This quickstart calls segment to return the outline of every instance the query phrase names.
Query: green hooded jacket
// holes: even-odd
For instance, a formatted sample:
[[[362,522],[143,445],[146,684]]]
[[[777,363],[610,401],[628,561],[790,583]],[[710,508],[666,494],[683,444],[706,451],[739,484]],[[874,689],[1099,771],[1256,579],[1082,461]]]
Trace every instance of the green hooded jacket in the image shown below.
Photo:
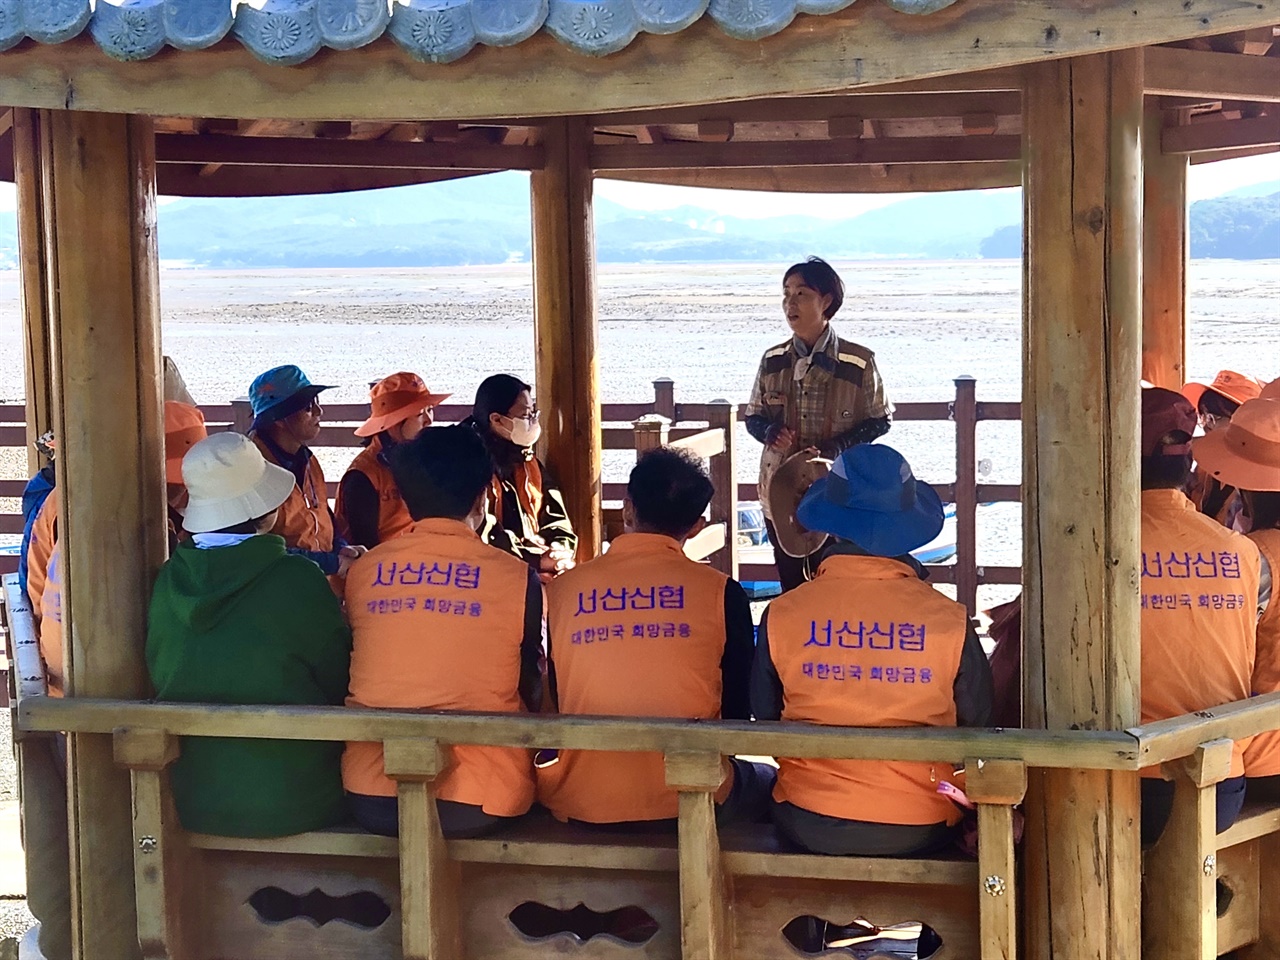
[[[323,574],[311,560],[286,554],[283,538],[261,534],[234,546],[202,550],[187,542],[179,546],[159,574],[150,606],[146,657],[158,700],[234,704],[293,704],[342,705],[348,689],[351,639],[340,605]],[[347,817],[339,767],[343,743],[184,736],[180,756],[171,769],[171,784],[180,820],[187,830],[227,836],[270,837],[300,833],[341,822]]]

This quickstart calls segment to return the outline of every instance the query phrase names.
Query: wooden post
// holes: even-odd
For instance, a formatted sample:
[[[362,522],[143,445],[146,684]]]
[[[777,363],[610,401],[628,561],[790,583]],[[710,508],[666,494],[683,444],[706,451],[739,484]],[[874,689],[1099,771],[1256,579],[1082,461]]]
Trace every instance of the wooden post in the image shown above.
[[[1138,419],[1142,296],[1141,255],[1143,78],[1141,50],[1038,63],[1027,70],[1024,96],[1026,236],[1024,330],[1024,706],[1026,726],[1053,729],[1124,729],[1139,722],[1139,510]],[[1027,835],[1028,957],[1037,960],[1124,960],[1140,956],[1139,790],[1137,774],[1079,770],[1041,771],[1030,780]]]
[[[33,476],[42,465],[33,441],[52,427],[52,411],[49,321],[49,302],[50,292],[45,249],[52,224],[45,221],[40,128],[40,112],[31,109],[14,108],[12,130],[21,279],[28,473]]]
[[[654,412],[663,416],[673,421],[677,420],[674,396],[674,382],[671,378],[661,377],[653,380],[654,396]]]
[[[970,760],[966,762],[965,792],[978,806],[978,849],[980,894],[979,919],[982,944],[981,960],[1015,960],[1019,955],[1017,947],[1017,893],[1013,823],[1013,806],[1023,801],[1026,792],[1027,778],[1025,763],[998,759],[993,761]]]
[[[664,416],[657,414],[648,414],[633,422],[634,447],[638,457],[648,451],[667,445],[669,438],[670,421]]]
[[[581,118],[556,118],[542,127],[546,165],[531,176],[536,374],[539,404],[544,413],[543,452],[558,477],[579,542],[578,559],[587,560],[599,553],[601,542],[602,421],[596,352],[595,263],[592,211],[593,178],[588,159],[592,136],[590,126]]]
[[[1143,326],[1142,377],[1157,386],[1178,390],[1185,381],[1187,328],[1186,305],[1189,246],[1189,209],[1187,187],[1189,154],[1163,154],[1160,147],[1164,112],[1153,102],[1148,106],[1145,121],[1143,242]]]
[[[231,429],[236,432],[247,435],[251,429],[254,421],[251,404],[247,398],[236,398],[231,401],[232,415]]]
[[[722,782],[724,773],[720,755],[699,753],[671,753],[665,759],[667,787],[679,791],[678,833],[679,877],[681,901],[681,955],[684,960],[728,960],[731,939],[726,908],[725,885],[715,815],[714,794]]]
[[[714,567],[734,579],[738,578],[739,567],[737,553],[738,519],[736,440],[738,406],[718,398],[710,403],[708,417],[709,427],[722,429],[724,437],[724,452],[710,460],[711,478],[715,488],[710,507],[709,523],[725,523],[725,546],[710,558]]]
[[[53,406],[59,449],[57,461],[67,687],[69,696],[138,699],[149,695],[144,653],[149,593],[167,551],[164,485],[153,130],[148,118],[53,110],[41,115],[47,269],[52,284]],[[111,736],[75,734],[70,737],[69,789],[73,883],[73,935],[77,957],[131,959],[139,955],[133,884],[132,819],[128,773],[114,765]]]
[[[975,615],[978,582],[976,516],[977,505],[976,430],[977,421],[976,382],[972,376],[959,376],[954,381],[956,393],[952,410],[956,433],[956,474],[955,493],[956,539],[956,572],[957,600],[965,605],[970,617]]]

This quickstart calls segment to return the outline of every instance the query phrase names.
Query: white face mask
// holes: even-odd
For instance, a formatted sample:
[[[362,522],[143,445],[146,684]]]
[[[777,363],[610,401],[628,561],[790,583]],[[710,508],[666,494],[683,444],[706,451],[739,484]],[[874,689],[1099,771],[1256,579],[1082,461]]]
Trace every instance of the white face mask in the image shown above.
[[[508,421],[511,425],[507,430],[507,435],[511,442],[521,447],[531,447],[537,442],[541,435],[541,423],[535,418],[532,422],[523,418],[514,418],[504,417],[503,421]]]

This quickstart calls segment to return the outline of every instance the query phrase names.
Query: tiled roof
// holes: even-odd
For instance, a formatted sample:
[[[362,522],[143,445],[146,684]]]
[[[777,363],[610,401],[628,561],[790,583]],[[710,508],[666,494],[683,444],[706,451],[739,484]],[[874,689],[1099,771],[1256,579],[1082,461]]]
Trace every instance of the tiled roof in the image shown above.
[[[411,56],[424,61],[447,63],[465,56],[475,45],[506,46],[517,44],[544,30],[577,53],[601,57],[625,48],[640,33],[669,34],[679,32],[707,14],[730,37],[754,41],[783,30],[798,13],[831,14],[856,2],[883,3],[903,13],[927,14],[951,5],[956,0],[391,0],[256,0],[240,2],[233,13],[233,0],[98,0],[93,10],[89,0],[0,0],[0,50],[10,49],[27,37],[46,44],[68,41],[87,30],[107,56],[126,61],[151,58],[168,45],[187,52],[209,47],[231,35],[264,62],[283,65],[303,63],[324,47],[347,51],[373,42],[386,34]]]

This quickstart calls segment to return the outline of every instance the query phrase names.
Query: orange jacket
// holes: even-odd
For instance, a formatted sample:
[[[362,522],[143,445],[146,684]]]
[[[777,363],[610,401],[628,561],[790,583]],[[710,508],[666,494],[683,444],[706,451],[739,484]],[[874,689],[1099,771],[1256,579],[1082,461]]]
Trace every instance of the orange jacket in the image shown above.
[[[1228,530],[1199,512],[1180,490],[1143,490],[1141,502],[1142,589],[1141,638],[1141,723],[1148,723],[1249,698],[1256,651],[1256,617],[1260,570],[1259,550],[1245,537]],[[1230,776],[1243,775],[1243,741],[1235,744]],[[1160,777],[1157,766],[1142,770],[1143,777]]]
[[[615,539],[606,554],[564,574],[547,586],[550,652],[561,714],[719,719],[722,700],[722,660],[726,646],[725,575],[686,558],[678,541],[655,534],[626,534]],[[678,812],[678,795],[666,787],[663,756],[659,753],[577,751],[562,750],[556,763],[538,771],[539,799],[558,818],[600,823],[675,818]],[[733,782],[728,778],[721,789],[726,795]]]
[[[938,592],[901,561],[881,557],[834,554],[822,561],[815,579],[774,600],[767,611],[768,650],[783,689],[782,719],[832,726],[877,727],[948,727],[958,723],[954,684],[959,673],[968,625],[966,609]],[[952,777],[949,763],[780,758],[774,798],[826,816],[879,823],[917,825],[959,821],[959,810],[936,790],[938,781]]]
[[[288,547],[320,552],[328,552],[334,550],[334,529],[324,474],[317,458],[312,454],[308,459],[304,483],[301,487],[296,483],[289,497],[279,509],[276,523],[270,532],[283,537]],[[279,465],[278,460],[262,437],[255,435],[253,439],[267,461]]]
[[[64,636],[62,626],[62,600],[61,577],[59,569],[60,545],[55,542],[49,557],[47,572],[41,594],[41,606],[42,612],[39,628],[39,647],[45,666],[49,695],[64,696],[65,658]]]
[[[389,467],[383,459],[383,445],[381,436],[375,436],[369,445],[357,455],[348,469],[347,476],[354,472],[362,473],[369,481],[377,495],[379,504],[378,517],[377,542],[382,543],[397,537],[410,527],[413,522]],[[339,535],[349,542],[364,542],[353,540],[350,519],[344,499],[345,477],[340,486],[335,508],[335,519]]]
[[[1257,653],[1252,679],[1252,694],[1259,695],[1280,691],[1280,598],[1277,594],[1277,579],[1280,575],[1280,529],[1253,531],[1248,535],[1270,567],[1272,578],[1272,594],[1267,607],[1257,625]],[[1280,732],[1267,732],[1254,737],[1244,752],[1245,773],[1251,777],[1259,777],[1280,775]]]
[[[455,520],[429,519],[414,524],[403,536],[375,547],[350,568],[346,586],[347,609],[353,632],[349,706],[481,711],[517,713],[525,710],[519,691],[527,658],[526,608],[532,596],[540,620],[540,591],[530,589],[530,568],[523,562],[483,543],[469,527]],[[438,798],[484,807],[485,813],[513,817],[529,810],[535,793],[532,757],[526,749],[456,745],[449,768],[438,784]],[[377,796],[395,796],[395,783],[384,775],[382,744],[374,742],[348,742],[342,761],[344,785],[349,792]],[[536,635],[533,666],[536,678]]]
[[[42,597],[51,556],[56,539],[56,525],[58,513],[58,492],[54,489],[41,505],[34,522],[28,549],[28,597],[36,617],[42,616]]]

